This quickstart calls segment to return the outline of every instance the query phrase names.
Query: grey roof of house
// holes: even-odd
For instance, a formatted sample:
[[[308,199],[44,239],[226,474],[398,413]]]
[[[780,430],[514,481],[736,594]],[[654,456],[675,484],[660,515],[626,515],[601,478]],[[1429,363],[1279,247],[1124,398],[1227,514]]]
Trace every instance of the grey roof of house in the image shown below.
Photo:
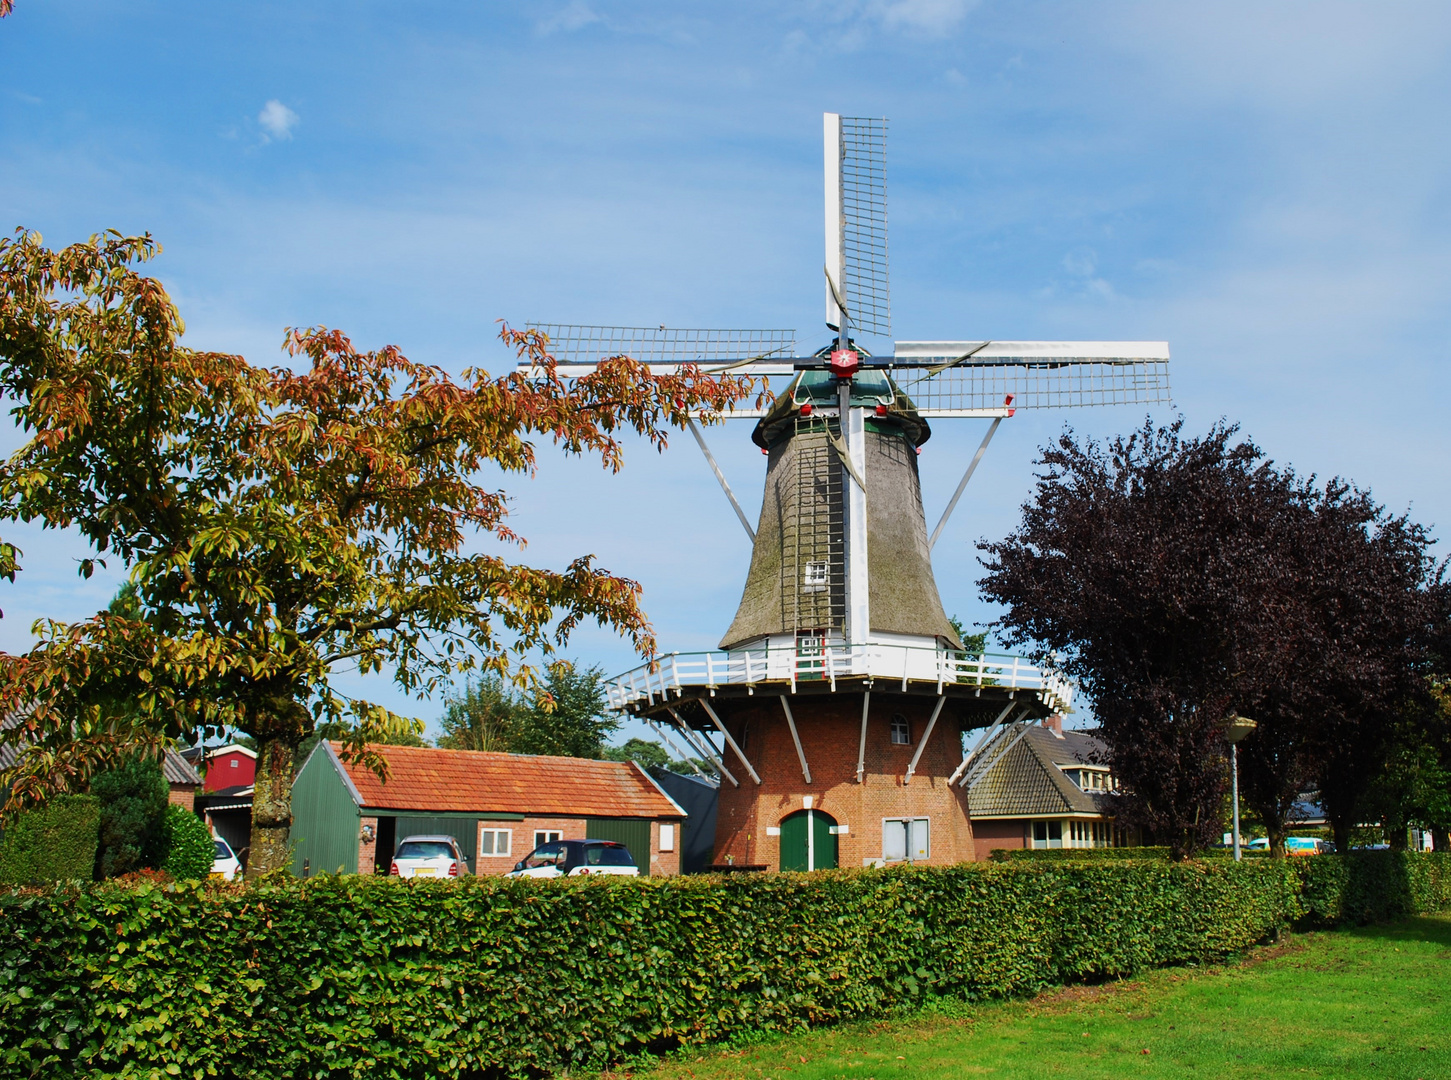
[[[202,779],[196,770],[173,749],[168,747],[165,751],[161,764],[163,775],[169,785],[190,785],[200,787]],[[0,770],[8,769],[15,765],[22,751],[22,747],[10,743],[0,744]],[[0,729],[10,729],[18,725],[27,714],[23,712],[17,712],[5,717],[0,723]]]
[[[1059,765],[1092,764],[1094,756],[1104,753],[1104,744],[1086,733],[1066,730],[1059,735],[1031,720],[1004,727],[982,751],[983,760],[991,763],[969,786],[970,813],[973,818],[1040,816],[1058,814],[1110,814],[1110,796],[1082,791],[1065,775]]]

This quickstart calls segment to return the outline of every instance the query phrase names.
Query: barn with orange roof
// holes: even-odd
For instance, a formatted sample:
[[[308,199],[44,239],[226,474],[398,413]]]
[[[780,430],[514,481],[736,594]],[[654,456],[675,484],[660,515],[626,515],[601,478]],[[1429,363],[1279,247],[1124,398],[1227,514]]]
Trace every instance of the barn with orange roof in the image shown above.
[[[686,813],[637,763],[398,746],[374,746],[388,764],[386,782],[365,767],[342,760],[340,744],[321,741],[299,771],[292,790],[294,872],[303,876],[324,872],[387,874],[397,844],[409,835],[440,834],[457,838],[472,873],[483,876],[507,873],[539,844],[561,839],[615,840],[629,847],[643,875],[678,874]]]

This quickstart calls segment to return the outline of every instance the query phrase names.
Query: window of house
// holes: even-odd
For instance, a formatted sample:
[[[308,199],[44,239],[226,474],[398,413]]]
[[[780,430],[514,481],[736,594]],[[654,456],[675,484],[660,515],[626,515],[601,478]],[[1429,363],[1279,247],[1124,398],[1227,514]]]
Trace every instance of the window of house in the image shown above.
[[[659,848],[661,852],[669,852],[674,851],[675,845],[675,828],[674,824],[661,824],[659,828]]]
[[[543,845],[553,843],[562,840],[563,836],[562,832],[558,831],[539,830],[534,832],[534,848],[538,848]]]
[[[1065,846],[1077,848],[1111,847],[1111,828],[1106,822],[1074,820],[1069,823],[1069,841]]]
[[[508,856],[511,852],[512,829],[482,829],[480,835],[479,854],[485,856]]]
[[[827,591],[829,583],[829,561],[807,561],[802,572],[802,583],[801,592],[806,593],[819,593]]]
[[[229,767],[235,768],[239,767],[239,763],[236,758],[232,758],[229,762]]]
[[[885,819],[883,823],[883,860],[889,862],[907,861],[912,862],[928,859],[930,853],[930,837],[929,818],[905,818],[901,819]]]
[[[902,714],[895,714],[891,721],[891,742],[895,745],[910,745],[911,740],[909,723]]]
[[[1032,825],[1032,847],[1036,849],[1063,848],[1063,823],[1059,821],[1034,821]]]

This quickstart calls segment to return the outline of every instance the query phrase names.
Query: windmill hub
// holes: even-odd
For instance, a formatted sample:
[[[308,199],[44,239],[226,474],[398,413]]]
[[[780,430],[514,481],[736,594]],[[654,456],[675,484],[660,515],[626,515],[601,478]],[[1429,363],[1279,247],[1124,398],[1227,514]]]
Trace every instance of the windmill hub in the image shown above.
[[[610,707],[646,720],[681,755],[710,761],[722,779],[715,860],[792,871],[908,860],[939,864],[978,858],[965,788],[992,763],[977,757],[998,727],[1010,720],[1068,711],[1073,689],[1058,674],[1017,657],[968,653],[942,607],[930,553],[999,425],[1019,409],[1167,401],[1168,346],[1161,342],[900,341],[880,357],[857,347],[847,332],[889,335],[885,178],[885,121],[826,116],[826,324],[837,334],[835,345],[808,357],[797,356],[791,331],[682,330],[530,324],[548,335],[561,377],[582,376],[604,358],[626,354],[663,373],[684,365],[789,379],[767,407],[730,414],[757,420],[751,438],[767,457],[764,499],[754,528],[692,419],[690,428],[753,546],[739,609],[715,652],[661,656],[609,682]],[[916,458],[931,435],[929,419],[988,418],[992,423],[933,532],[927,531]]]

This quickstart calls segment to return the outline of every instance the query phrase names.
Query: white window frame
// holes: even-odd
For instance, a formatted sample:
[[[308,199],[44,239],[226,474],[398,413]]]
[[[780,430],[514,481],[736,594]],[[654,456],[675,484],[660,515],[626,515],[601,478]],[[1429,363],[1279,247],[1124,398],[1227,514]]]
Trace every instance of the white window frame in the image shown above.
[[[488,827],[481,827],[478,842],[478,853],[479,857],[493,858],[498,857],[509,857],[512,853],[512,829]],[[493,851],[486,851],[484,841],[485,834],[494,836]],[[499,845],[499,837],[502,837],[502,849]]]
[[[830,582],[830,562],[826,560],[814,560],[806,562],[802,570],[802,577],[801,590],[802,594],[811,594],[827,592]]]
[[[1036,850],[1059,849],[1070,845],[1065,845],[1064,836],[1063,821],[1039,819],[1029,822],[1031,847]],[[1055,840],[1050,834],[1054,825],[1058,826],[1060,836]],[[1044,837],[1041,841],[1037,835],[1041,825]]]
[[[888,829],[893,825],[905,825],[905,858],[901,860],[892,859],[893,862],[904,861],[911,863],[931,859],[931,841],[930,818],[925,816],[914,816],[911,817],[882,818],[882,843],[883,861],[888,861],[886,842]],[[920,825],[925,841],[921,855],[913,854],[914,825]]]
[[[891,744],[908,746],[912,745],[911,732],[911,722],[903,715],[899,713],[893,715],[890,724],[890,736]],[[903,738],[898,738],[899,730]]]
[[[660,823],[659,828],[659,851],[663,853],[675,851],[675,838],[676,826],[672,823]]]
[[[544,844],[556,842],[563,840],[563,832],[558,830],[534,830],[534,843],[531,851],[535,850]]]

